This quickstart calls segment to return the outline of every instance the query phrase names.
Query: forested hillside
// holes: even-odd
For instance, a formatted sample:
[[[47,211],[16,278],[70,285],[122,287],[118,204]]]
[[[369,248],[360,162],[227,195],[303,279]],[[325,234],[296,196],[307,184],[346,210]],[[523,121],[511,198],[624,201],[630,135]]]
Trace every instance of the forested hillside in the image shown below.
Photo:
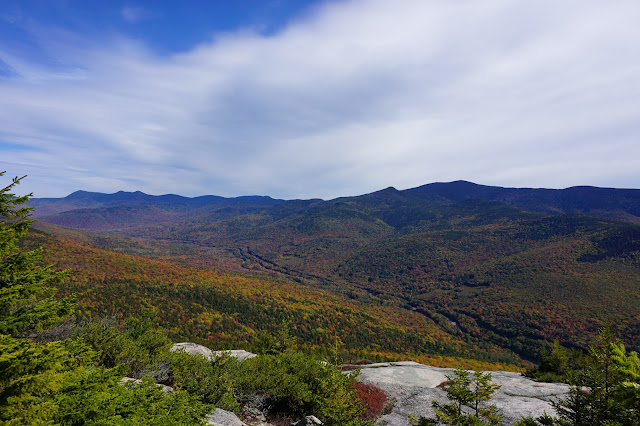
[[[45,260],[72,271],[71,277],[59,287],[61,296],[74,295],[79,301],[79,313],[85,315],[116,315],[120,318],[135,317],[149,318],[169,331],[171,337],[177,340],[199,341],[213,348],[250,348],[260,331],[276,334],[286,329],[310,350],[322,352],[333,346],[345,359],[371,358],[384,359],[411,357],[424,360],[428,354],[435,364],[451,365],[453,356],[507,364],[517,362],[517,357],[509,352],[488,346],[478,347],[448,333],[431,320],[419,314],[389,306],[374,306],[336,296],[325,290],[307,287],[283,278],[249,276],[155,261],[127,254],[117,253],[35,231],[24,241],[27,247],[45,246]],[[492,367],[488,364],[460,360],[468,365]]]

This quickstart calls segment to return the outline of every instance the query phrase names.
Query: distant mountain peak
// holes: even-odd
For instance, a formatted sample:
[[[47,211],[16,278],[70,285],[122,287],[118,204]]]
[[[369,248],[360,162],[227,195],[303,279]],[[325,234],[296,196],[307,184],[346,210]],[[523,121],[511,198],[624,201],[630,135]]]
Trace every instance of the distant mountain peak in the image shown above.
[[[386,188],[378,191],[373,192],[375,193],[399,193],[401,192],[394,187],[392,186],[390,186]]]
[[[96,195],[99,194],[99,193],[82,190],[78,190],[74,192],[63,198],[69,199],[73,199],[88,198]]]
[[[125,191],[121,190],[111,195],[150,195],[138,190],[134,191]]]

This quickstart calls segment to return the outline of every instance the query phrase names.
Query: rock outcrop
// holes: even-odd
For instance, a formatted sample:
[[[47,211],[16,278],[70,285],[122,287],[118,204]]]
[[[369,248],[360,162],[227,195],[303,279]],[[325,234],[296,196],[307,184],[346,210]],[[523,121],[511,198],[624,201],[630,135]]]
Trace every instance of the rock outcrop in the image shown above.
[[[215,408],[205,419],[207,425],[218,426],[248,426],[238,418],[234,413],[223,410],[219,408]]]
[[[317,426],[322,425],[322,422],[316,417],[312,415],[310,415],[292,424],[291,426]]]
[[[171,351],[176,352],[181,351],[193,355],[200,355],[210,360],[226,355],[233,357],[241,361],[258,356],[257,355],[243,350],[214,351],[204,346],[190,342],[183,342],[181,343],[177,343],[172,346]]]
[[[256,357],[257,355],[253,353],[243,350],[227,350],[225,351],[214,351],[213,354],[214,357],[222,356],[226,354],[227,355],[235,358],[239,361],[243,361],[247,359]]]
[[[408,415],[428,417],[434,417],[432,401],[447,402],[445,391],[437,386],[447,380],[446,375],[453,375],[453,370],[422,365],[411,361],[362,365],[358,380],[378,386],[397,401],[391,413],[382,416],[379,424],[391,426],[409,426]],[[555,383],[540,383],[530,380],[518,373],[492,371],[492,381],[502,387],[493,396],[491,403],[496,405],[504,415],[504,424],[510,425],[524,416],[538,417],[546,413],[554,416],[555,412],[551,404],[552,400],[565,397],[569,389],[568,385]]]
[[[174,344],[169,351],[178,352],[182,351],[188,354],[193,355],[199,355],[203,356],[208,359],[213,359],[213,351],[206,347],[195,343],[189,342],[183,342]]]

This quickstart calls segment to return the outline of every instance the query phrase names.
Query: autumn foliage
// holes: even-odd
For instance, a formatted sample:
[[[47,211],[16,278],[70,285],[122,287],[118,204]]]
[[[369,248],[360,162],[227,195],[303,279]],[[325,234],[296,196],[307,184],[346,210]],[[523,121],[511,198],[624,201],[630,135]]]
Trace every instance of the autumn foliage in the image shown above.
[[[356,383],[355,388],[357,392],[357,397],[366,408],[361,417],[365,420],[373,420],[379,418],[383,411],[387,406],[388,398],[382,389],[370,384],[360,383]]]

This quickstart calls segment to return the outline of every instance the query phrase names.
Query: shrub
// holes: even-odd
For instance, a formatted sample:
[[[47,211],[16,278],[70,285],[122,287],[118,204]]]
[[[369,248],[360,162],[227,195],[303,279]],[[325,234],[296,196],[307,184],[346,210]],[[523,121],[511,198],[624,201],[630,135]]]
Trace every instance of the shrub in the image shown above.
[[[365,420],[374,420],[381,416],[386,406],[388,399],[383,390],[373,385],[361,383],[356,383],[354,386],[357,393],[357,397],[365,408],[364,412],[362,413],[361,418]]]
[[[142,377],[152,369],[163,349],[167,347],[170,342],[162,330],[156,330],[148,320],[128,319],[123,323],[119,322],[114,318],[91,319],[87,320],[80,324],[77,332],[83,340],[99,354],[100,363],[108,368],[112,368],[121,365],[126,365],[125,374],[135,377]]]
[[[76,380],[70,382],[57,396],[57,401],[60,408],[56,423],[64,425],[113,425],[136,424],[171,425],[199,425],[204,424],[203,418],[212,408],[201,403],[199,399],[183,391],[166,393],[148,377],[142,379],[141,383],[123,383],[115,372],[102,368],[86,370],[76,370]]]
[[[237,393],[241,400],[261,400],[265,406],[260,408],[269,410],[276,413],[286,414],[298,417],[311,414],[316,415],[327,425],[365,425],[370,423],[359,420],[364,408],[357,396],[355,388],[355,374],[342,374],[337,368],[330,364],[313,360],[299,352],[288,351],[277,355],[265,355],[244,361],[239,366],[236,387]]]
[[[227,356],[221,356],[213,360],[208,360],[204,356],[188,354],[183,352],[172,352],[165,355],[164,360],[168,367],[168,377],[165,382],[177,389],[184,390],[193,395],[199,396],[204,402],[226,410],[235,411],[239,406],[233,394],[234,378],[237,374],[238,362],[235,358]]]

